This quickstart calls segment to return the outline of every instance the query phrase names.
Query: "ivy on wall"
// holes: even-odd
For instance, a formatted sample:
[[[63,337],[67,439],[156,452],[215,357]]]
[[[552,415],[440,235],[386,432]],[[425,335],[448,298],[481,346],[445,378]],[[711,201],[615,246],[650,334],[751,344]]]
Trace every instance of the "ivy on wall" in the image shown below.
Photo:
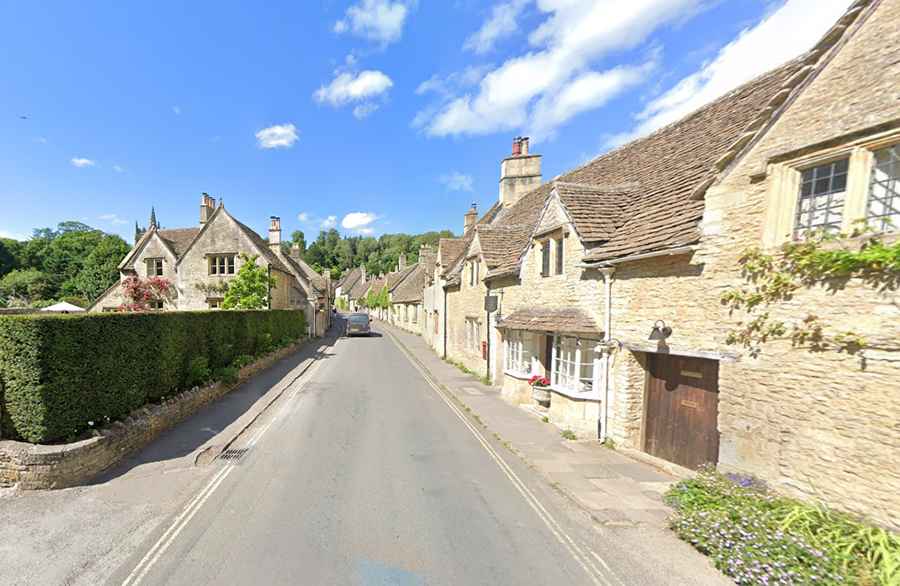
[[[797,290],[822,285],[834,293],[842,289],[850,279],[859,279],[877,291],[895,290],[900,284],[900,239],[890,243],[881,235],[865,235],[869,231],[864,228],[849,235],[818,232],[809,235],[802,241],[785,244],[778,255],[767,254],[756,248],[746,249],[739,260],[746,285],[728,290],[721,295],[721,302],[729,308],[729,312],[743,311],[747,317],[728,333],[726,343],[746,347],[753,357],[761,352],[762,345],[771,340],[789,338],[794,347],[804,347],[813,352],[832,351],[859,354],[867,347],[866,338],[852,330],[837,330],[812,313],[799,318],[789,329],[788,324],[772,317],[770,310],[792,298]]]

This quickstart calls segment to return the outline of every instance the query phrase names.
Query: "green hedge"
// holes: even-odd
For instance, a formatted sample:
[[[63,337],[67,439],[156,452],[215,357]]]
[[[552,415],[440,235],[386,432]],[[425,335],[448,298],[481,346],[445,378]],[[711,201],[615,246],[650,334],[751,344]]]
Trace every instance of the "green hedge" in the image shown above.
[[[61,316],[35,315],[0,317],[0,399],[3,437],[41,443],[74,437],[88,428],[119,419],[144,404],[189,387],[191,383],[190,362],[203,357],[213,373],[229,366],[237,356],[257,355],[300,338],[307,334],[303,311],[277,310],[76,315]]]

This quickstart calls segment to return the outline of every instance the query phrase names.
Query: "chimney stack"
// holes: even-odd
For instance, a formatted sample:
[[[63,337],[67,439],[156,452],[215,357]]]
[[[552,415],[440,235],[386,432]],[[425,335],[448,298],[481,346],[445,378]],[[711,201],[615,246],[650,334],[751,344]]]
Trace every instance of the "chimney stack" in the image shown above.
[[[273,252],[278,253],[280,249],[281,241],[281,224],[280,217],[274,216],[270,216],[270,222],[268,240],[269,247]]]
[[[464,216],[464,235],[468,233],[470,229],[474,226],[477,221],[477,203],[473,202],[471,207],[468,212]]]
[[[405,269],[407,265],[406,264],[406,257],[405,253],[401,253],[398,258],[398,271],[401,271]]]
[[[541,168],[541,156],[530,154],[529,149],[530,141],[529,137],[516,137],[513,142],[512,155],[501,162],[501,170],[499,198],[502,207],[507,208],[513,205],[525,194],[540,186],[542,181]]]
[[[360,266],[361,276],[361,282],[365,283],[366,281],[366,269],[364,264]]]
[[[200,212],[200,224],[203,225],[207,223],[215,210],[216,200],[208,194],[204,192],[201,197]]]

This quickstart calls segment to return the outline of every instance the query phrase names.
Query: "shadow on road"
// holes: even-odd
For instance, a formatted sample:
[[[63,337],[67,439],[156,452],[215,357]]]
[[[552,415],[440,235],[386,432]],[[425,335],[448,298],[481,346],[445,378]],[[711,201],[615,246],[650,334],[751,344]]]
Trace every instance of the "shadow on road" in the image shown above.
[[[306,359],[313,357],[318,360],[329,358],[324,352],[334,345],[343,329],[342,319],[338,318],[328,333],[322,339],[313,339],[299,351],[278,361],[268,368],[261,371],[220,399],[210,404],[170,429],[165,431],[151,443],[100,474],[87,484],[92,485],[102,484],[126,474],[142,465],[176,459],[191,453],[233,423],[245,413],[275,385]]]

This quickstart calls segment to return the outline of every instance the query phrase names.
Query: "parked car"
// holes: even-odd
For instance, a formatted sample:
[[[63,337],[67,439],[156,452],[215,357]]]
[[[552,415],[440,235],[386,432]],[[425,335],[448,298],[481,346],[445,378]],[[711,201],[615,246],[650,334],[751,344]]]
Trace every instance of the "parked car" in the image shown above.
[[[363,335],[369,336],[371,332],[369,315],[365,313],[353,313],[347,318],[346,336]]]

